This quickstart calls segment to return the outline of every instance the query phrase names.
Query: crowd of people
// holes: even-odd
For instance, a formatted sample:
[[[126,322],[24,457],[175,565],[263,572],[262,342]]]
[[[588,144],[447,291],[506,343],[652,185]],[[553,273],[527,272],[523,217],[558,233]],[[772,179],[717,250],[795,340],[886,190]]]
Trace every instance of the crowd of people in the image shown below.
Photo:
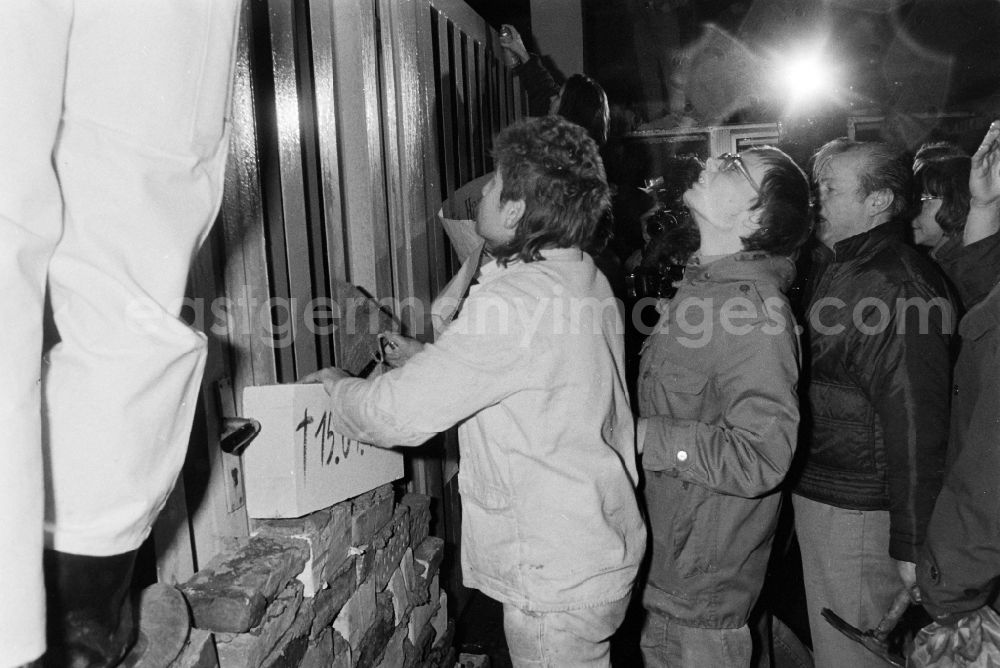
[[[930,666],[944,654],[991,646],[979,631],[1000,621],[991,610],[1000,580],[1000,512],[995,482],[1000,466],[1000,287],[1000,120],[993,123],[973,156],[952,145],[926,145],[913,158],[883,143],[835,139],[817,148],[810,173],[772,145],[709,158],[681,196],[690,221],[685,251],[649,243],[685,269],[656,305],[660,319],[643,344],[636,378],[630,379],[623,339],[630,320],[597,258],[609,237],[612,192],[599,151],[608,133],[607,99],[597,82],[578,74],[558,88],[536,70],[550,114],[512,123],[493,142],[496,171],[484,187],[475,224],[490,256],[452,323],[428,345],[390,334],[389,372],[367,380],[327,367],[301,380],[323,383],[331,396],[331,428],[351,438],[386,447],[419,445],[438,432],[459,424],[464,583],[500,601],[514,666],[609,666],[611,639],[637,596],[646,612],[639,644],[646,666],[749,668],[756,638],[748,622],[764,582],[783,503],[793,504],[815,664],[821,668],[881,666],[881,659],[826,624],[819,613],[829,607],[858,629],[873,629],[902,591],[934,620],[913,643],[913,665]],[[156,94],[87,106],[112,88],[65,66],[108,43],[99,13],[25,29],[0,29],[9,41],[40,32],[52,40],[22,50],[52,65],[52,80],[0,77],[34,107],[4,104],[6,166],[34,170],[29,192],[6,191],[0,203],[6,272],[19,318],[7,337],[21,364],[5,380],[5,419],[15,438],[32,444],[2,476],[5,518],[17,541],[0,553],[4,658],[18,664],[34,661],[45,648],[47,590],[50,665],[116,665],[136,644],[126,596],[136,552],[181,467],[205,343],[166,312],[151,341],[117,341],[107,325],[137,295],[160,307],[182,292],[190,260],[218,208],[225,153],[225,107],[238,2],[143,18],[136,33],[187,35],[177,45],[177,111]],[[50,496],[43,490],[41,432],[42,397],[32,360],[40,360],[42,303],[47,281],[62,337],[44,373]],[[94,404],[129,406],[128,425],[99,454],[74,448],[78,429],[96,430]],[[93,498],[108,470],[102,457],[115,461],[114,495]],[[93,180],[95,158],[121,165],[109,183]],[[132,178],[145,179],[133,199],[106,197]],[[84,294],[90,284],[106,287],[98,300]],[[787,295],[797,281],[803,296],[796,306]],[[182,236],[168,221],[192,220]],[[796,276],[809,247],[808,275]],[[166,117],[192,120],[178,130]]]
[[[1000,467],[996,459],[997,281],[1000,275],[1000,122],[995,122],[971,159],[955,147],[928,147],[915,160],[883,143],[837,139],[818,147],[810,176],[779,148],[759,147],[710,159],[682,197],[700,240],[672,296],[659,301],[660,320],[642,347],[634,432],[627,400],[620,305],[588,253],[609,204],[597,143],[579,126],[549,115],[516,123],[496,138],[497,173],[484,190],[476,226],[493,256],[455,322],[433,345],[400,340],[390,359],[398,368],[374,380],[356,379],[337,369],[324,369],[306,380],[323,381],[334,400],[335,430],[384,446],[417,444],[448,426],[460,423],[465,582],[502,602],[513,665],[609,666],[609,638],[624,617],[628,595],[640,596],[646,613],[640,643],[646,666],[750,666],[754,640],[747,621],[761,591],[783,500],[790,496],[800,548],[815,666],[881,666],[883,659],[827,624],[819,613],[829,607],[859,629],[874,629],[902,591],[935,620],[921,638],[981,617],[996,593],[1000,531],[991,483]],[[798,314],[785,295],[796,277],[796,261],[811,238],[815,243]],[[909,235],[933,218],[953,239],[925,254]],[[955,651],[970,651],[954,634]]]

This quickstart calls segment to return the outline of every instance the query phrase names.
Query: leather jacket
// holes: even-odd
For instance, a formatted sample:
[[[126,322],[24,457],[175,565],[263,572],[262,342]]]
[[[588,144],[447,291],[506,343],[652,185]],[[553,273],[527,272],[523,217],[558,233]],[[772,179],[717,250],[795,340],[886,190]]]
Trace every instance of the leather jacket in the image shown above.
[[[804,401],[804,464],[794,492],[812,500],[842,508],[890,511],[890,557],[914,562],[942,480],[947,440],[950,390],[950,349],[955,310],[944,277],[930,261],[902,240],[902,227],[890,222],[837,243],[832,251],[820,246],[810,283],[806,288],[807,318],[808,403]]]

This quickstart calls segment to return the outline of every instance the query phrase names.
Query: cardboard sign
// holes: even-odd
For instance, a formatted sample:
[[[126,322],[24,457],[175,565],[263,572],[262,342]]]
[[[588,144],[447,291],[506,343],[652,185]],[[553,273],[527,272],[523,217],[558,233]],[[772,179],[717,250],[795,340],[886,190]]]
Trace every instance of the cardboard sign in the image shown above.
[[[443,203],[438,215],[456,255],[463,263],[480,249],[485,240],[475,232],[475,222],[479,203],[482,198],[482,188],[494,177],[491,172],[467,183],[455,191],[453,195]]]
[[[243,455],[247,512],[251,518],[290,518],[303,516],[403,477],[403,455],[398,451],[371,446],[345,437],[329,428],[331,401],[322,384],[284,384],[246,387],[243,396],[244,414],[261,421],[261,432]]]

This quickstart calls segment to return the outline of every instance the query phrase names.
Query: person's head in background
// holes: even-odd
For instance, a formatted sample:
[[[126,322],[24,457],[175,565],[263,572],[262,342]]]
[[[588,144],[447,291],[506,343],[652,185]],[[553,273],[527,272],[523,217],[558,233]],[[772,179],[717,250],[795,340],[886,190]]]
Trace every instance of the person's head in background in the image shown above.
[[[839,242],[864,233],[909,213],[912,172],[908,161],[898,149],[885,143],[857,141],[846,138],[838,138],[824,144],[813,157],[813,177],[818,188],[819,211],[817,239],[831,249]]]
[[[948,158],[961,157],[969,157],[968,153],[956,144],[947,141],[925,142],[918,150],[914,157],[913,168],[915,174],[925,162]]]
[[[914,242],[919,245],[927,246],[934,250],[939,248],[950,239],[962,234],[970,206],[969,179],[972,159],[952,144],[924,145],[917,153],[914,162],[915,185],[919,199],[919,208],[912,224]]]
[[[610,123],[610,110],[607,96],[600,84],[590,77],[582,74],[573,74],[564,83],[558,96],[553,97],[549,113],[558,115],[584,128],[594,140],[600,149],[607,141]]]
[[[501,265],[515,260],[530,262],[543,259],[540,250],[557,248],[576,248],[589,251],[603,234],[602,225],[610,206],[610,193],[597,144],[581,126],[558,116],[523,119],[503,130],[494,141],[493,155],[496,165],[494,177],[485,186],[477,215],[476,232],[486,239],[489,251]]]

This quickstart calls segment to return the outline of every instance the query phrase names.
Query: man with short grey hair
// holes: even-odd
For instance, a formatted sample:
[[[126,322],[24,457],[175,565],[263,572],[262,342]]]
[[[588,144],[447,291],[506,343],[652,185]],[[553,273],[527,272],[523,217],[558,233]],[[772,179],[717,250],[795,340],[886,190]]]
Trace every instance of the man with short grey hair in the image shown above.
[[[881,666],[883,661],[834,629],[821,618],[821,609],[829,608],[860,629],[874,628],[900,590],[915,585],[915,560],[941,483],[947,437],[950,384],[950,336],[953,328],[952,306],[945,282],[933,264],[903,241],[911,172],[903,156],[885,144],[838,139],[825,144],[815,155],[813,175],[818,187],[820,205],[816,264],[807,290],[808,411],[803,405],[805,463],[793,495],[796,528],[801,549],[808,609],[816,668]]]

